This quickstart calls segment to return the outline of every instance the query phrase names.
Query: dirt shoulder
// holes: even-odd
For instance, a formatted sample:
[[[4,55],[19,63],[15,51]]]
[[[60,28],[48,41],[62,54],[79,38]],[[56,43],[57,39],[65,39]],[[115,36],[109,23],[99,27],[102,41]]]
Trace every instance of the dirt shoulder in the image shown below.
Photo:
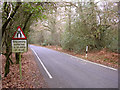
[[[20,80],[19,71],[19,63],[18,65],[16,64],[15,63],[15,56],[13,53],[12,58],[12,59],[14,63],[13,65],[10,65],[10,72],[7,77],[4,77],[4,72],[5,62],[5,58],[6,57],[2,56],[2,88],[46,88],[48,87],[43,77],[37,64],[33,54],[31,50],[29,48],[27,53],[23,53],[22,56],[22,80]]]
[[[44,47],[58,51],[66,53],[80,58],[91,61],[97,63],[102,64],[107,66],[112,67],[117,69],[118,67],[118,53],[111,52],[105,49],[98,51],[88,51],[88,55],[87,59],[85,56],[86,54],[85,53],[81,54],[77,54],[71,51],[64,50],[59,46],[42,46],[40,47]],[[39,46],[41,45],[37,45],[35,46]]]

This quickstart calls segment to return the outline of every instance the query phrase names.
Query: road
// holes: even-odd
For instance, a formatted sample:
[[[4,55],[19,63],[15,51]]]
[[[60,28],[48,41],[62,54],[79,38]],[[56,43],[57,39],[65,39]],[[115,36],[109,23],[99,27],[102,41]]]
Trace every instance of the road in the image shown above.
[[[118,88],[118,70],[115,70],[108,67],[100,66],[100,65],[88,62],[79,58],[74,57],[61,52],[60,52],[46,48],[37,46],[30,45],[28,46],[32,49],[36,59],[39,65],[40,70],[44,77],[46,82],[47,82],[49,87],[52,88]]]

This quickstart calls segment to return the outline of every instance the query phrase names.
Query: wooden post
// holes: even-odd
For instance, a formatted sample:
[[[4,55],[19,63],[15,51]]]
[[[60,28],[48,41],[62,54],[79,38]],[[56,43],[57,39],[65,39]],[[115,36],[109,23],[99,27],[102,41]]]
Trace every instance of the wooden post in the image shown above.
[[[22,74],[21,63],[21,53],[19,53],[19,67],[20,75],[20,79],[22,79]]]

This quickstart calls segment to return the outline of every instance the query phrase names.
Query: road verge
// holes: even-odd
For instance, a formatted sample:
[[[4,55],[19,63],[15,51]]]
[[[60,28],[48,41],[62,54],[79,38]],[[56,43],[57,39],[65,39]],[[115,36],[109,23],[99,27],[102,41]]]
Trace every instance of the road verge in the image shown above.
[[[43,77],[36,62],[33,54],[31,50],[29,48],[27,53],[23,53],[22,56],[22,80],[20,80],[19,69],[19,63],[18,65],[16,64],[15,63],[15,56],[13,53],[12,58],[12,59],[14,63],[14,64],[10,66],[10,72],[7,77],[4,77],[4,70],[5,62],[5,58],[6,57],[2,56],[2,68],[3,66],[2,71],[2,87],[5,88],[46,88],[47,86],[46,82],[45,82]]]

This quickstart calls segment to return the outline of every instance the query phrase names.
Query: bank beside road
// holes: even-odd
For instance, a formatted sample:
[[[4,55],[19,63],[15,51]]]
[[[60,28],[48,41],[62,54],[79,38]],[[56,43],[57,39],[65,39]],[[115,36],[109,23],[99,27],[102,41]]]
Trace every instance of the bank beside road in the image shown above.
[[[16,65],[15,62],[15,57],[13,53],[12,58],[12,59],[14,63],[13,65],[10,65],[10,72],[7,77],[4,77],[4,72],[5,62],[5,58],[6,57],[2,56],[2,87],[5,88],[44,88],[46,87],[47,89],[47,85],[46,82],[45,82],[43,77],[41,73],[39,68],[38,67],[37,63],[31,50],[32,49],[28,49],[28,52],[27,53],[23,53],[22,56],[22,80],[20,80],[19,65],[20,64]]]
[[[85,60],[100,64],[111,67],[117,69],[118,67],[118,53],[108,51],[105,49],[103,49],[99,51],[88,51],[87,55],[88,53],[87,57],[88,56],[87,58],[85,57],[86,53],[84,52],[83,54],[79,54],[75,53],[72,51],[64,50],[59,46],[42,46],[40,47],[45,47],[51,49],[61,52],[74,56],[78,57],[79,58],[85,59]],[[35,46],[39,46],[41,45],[37,45]]]

